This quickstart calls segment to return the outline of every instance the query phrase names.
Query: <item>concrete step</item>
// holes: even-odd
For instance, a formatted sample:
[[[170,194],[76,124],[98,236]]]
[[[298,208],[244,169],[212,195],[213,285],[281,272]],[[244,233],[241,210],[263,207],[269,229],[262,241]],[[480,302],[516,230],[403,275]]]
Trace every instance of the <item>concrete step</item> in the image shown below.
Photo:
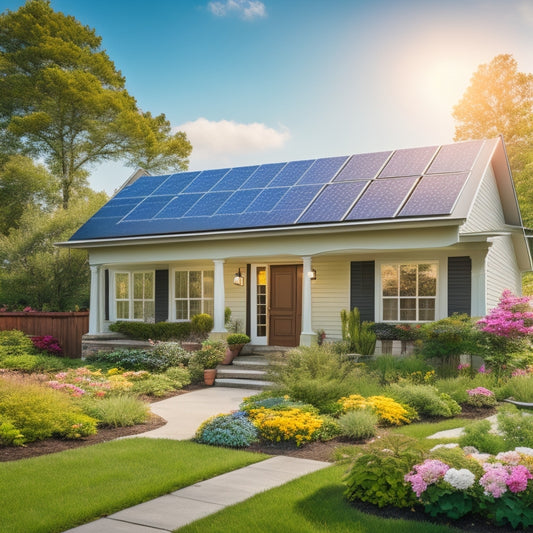
[[[264,369],[268,368],[269,362],[265,357],[261,356],[238,356],[233,360],[232,365],[225,365],[245,369],[243,368],[254,369]]]
[[[215,381],[215,386],[231,387],[236,388],[242,388],[258,390],[262,390],[272,385],[272,383],[267,381],[262,380],[246,379],[224,378],[219,378],[217,377]]]
[[[220,365],[217,369],[217,378],[253,379],[258,380],[262,380],[266,379],[267,374],[265,370],[259,370],[255,369],[253,370],[246,368],[236,368],[231,365]]]

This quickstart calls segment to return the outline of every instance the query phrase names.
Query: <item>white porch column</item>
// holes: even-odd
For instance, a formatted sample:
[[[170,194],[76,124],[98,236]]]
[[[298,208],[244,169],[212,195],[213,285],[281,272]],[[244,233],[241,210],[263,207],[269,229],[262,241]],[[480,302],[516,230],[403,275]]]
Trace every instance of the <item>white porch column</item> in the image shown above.
[[[486,274],[486,251],[483,251],[471,254],[472,264],[472,271],[471,316],[484,316],[487,312],[487,297]]]
[[[219,333],[226,333],[225,324],[225,318],[224,314],[225,308],[224,272],[224,260],[217,259],[213,260],[214,264],[214,328],[212,333],[216,334]]]
[[[303,262],[302,289],[302,319],[300,341],[300,345],[311,345],[316,336],[312,329],[312,299],[311,280],[307,274],[312,271],[311,257],[309,256],[302,257]]]
[[[91,273],[90,294],[89,334],[93,335],[100,333],[100,318],[102,311],[100,308],[100,272],[101,268],[100,265],[91,265],[90,268]]]

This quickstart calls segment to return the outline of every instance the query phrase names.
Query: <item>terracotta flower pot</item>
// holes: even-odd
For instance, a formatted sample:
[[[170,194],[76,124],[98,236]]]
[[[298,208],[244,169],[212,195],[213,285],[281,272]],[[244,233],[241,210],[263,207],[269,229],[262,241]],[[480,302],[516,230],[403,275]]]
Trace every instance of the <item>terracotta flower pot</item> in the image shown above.
[[[204,383],[211,386],[213,385],[215,380],[217,371],[216,368],[214,369],[204,369]]]
[[[240,345],[232,345],[226,348],[225,357],[221,364],[225,365],[229,365],[232,364],[233,359],[238,356],[241,350],[244,345],[242,344],[238,344]]]

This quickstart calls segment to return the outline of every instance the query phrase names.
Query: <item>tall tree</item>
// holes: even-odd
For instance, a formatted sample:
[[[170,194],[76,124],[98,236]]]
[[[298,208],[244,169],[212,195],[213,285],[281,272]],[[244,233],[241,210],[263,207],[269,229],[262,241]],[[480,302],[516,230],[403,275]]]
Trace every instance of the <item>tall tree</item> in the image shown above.
[[[533,75],[519,72],[516,60],[510,54],[496,56],[490,63],[480,65],[471,78],[470,84],[459,103],[454,107],[453,116],[456,120],[455,141],[486,137],[490,138],[502,134],[505,142],[524,221],[527,226],[533,227]]]
[[[0,143],[24,149],[34,155],[44,157],[49,169],[56,178],[61,188],[63,207],[68,207],[72,192],[86,183],[88,165],[106,160],[123,159],[133,167],[142,164],[146,170],[186,169],[191,147],[184,133],[171,133],[170,125],[163,113],[155,117],[140,110],[135,100],[125,89],[125,80],[101,46],[101,39],[92,28],[84,26],[73,17],[52,10],[49,0],[29,0],[15,12],[7,11],[0,16]]]

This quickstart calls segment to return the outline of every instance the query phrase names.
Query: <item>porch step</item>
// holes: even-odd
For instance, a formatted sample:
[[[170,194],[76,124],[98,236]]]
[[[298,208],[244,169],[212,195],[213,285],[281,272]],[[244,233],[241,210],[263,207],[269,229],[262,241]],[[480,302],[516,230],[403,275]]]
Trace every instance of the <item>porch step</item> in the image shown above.
[[[268,362],[267,358],[262,355],[240,355],[233,360],[232,365],[219,365],[217,368],[217,375],[215,381],[215,386],[221,386],[243,388],[249,388],[261,390],[273,385],[267,378]]]
[[[246,379],[224,378],[219,378],[217,377],[215,381],[215,386],[219,386],[235,388],[241,388],[259,390],[263,390],[268,387],[272,385],[272,383],[267,381],[259,380]]]

